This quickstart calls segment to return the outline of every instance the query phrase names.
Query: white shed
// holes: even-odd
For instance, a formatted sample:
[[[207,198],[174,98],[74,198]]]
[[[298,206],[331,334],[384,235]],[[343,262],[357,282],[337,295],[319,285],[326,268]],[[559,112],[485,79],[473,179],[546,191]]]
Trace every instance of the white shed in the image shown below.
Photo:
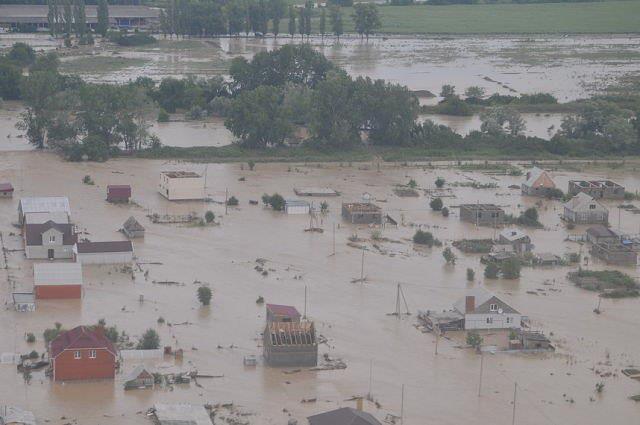
[[[13,301],[15,310],[19,312],[30,312],[35,311],[36,307],[35,300],[35,295],[32,293],[21,293],[13,292],[12,297]]]
[[[74,247],[75,256],[77,261],[83,264],[119,264],[130,263],[133,259],[133,247],[131,241],[108,241],[106,242],[78,242]]]
[[[204,179],[200,174],[189,171],[163,171],[160,175],[159,192],[165,197],[170,200],[200,200],[205,198],[205,184]]]
[[[310,204],[303,200],[285,200],[285,212],[288,214],[309,214],[310,210]]]

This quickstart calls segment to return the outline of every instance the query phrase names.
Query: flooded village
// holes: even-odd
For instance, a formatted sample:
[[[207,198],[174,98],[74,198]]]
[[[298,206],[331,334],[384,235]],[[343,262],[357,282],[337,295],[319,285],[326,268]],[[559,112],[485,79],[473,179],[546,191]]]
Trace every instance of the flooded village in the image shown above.
[[[64,85],[96,88],[149,84],[147,109],[126,123],[149,138],[140,149],[129,139],[100,151],[86,127],[122,131],[125,105],[117,103],[87,126],[82,95],[60,98],[77,109],[59,108],[39,147],[26,124],[35,105],[18,97],[0,101],[0,425],[286,425],[563,424],[633,424],[640,418],[640,162],[635,149],[621,142],[631,121],[638,136],[638,112],[603,128],[601,137],[619,150],[606,150],[594,141],[584,152],[566,143],[569,126],[592,96],[608,96],[638,76],[640,43],[636,32],[523,34],[498,31],[477,34],[371,33],[314,33],[327,4],[292,5],[289,10],[314,23],[298,38],[253,31],[233,36],[167,34],[163,3],[147,2],[140,6],[110,6],[109,27],[125,38],[144,34],[153,39],[142,46],[121,45],[97,31],[100,9],[106,2],[87,2],[86,25],[96,41],[81,43],[81,37],[50,33],[41,15],[51,6],[0,5],[0,72],[6,52],[21,41],[33,47],[40,59],[55,51]],[[317,85],[304,86],[288,114],[299,115],[278,144],[246,147],[264,141],[237,130],[231,104],[247,94],[238,75],[249,75],[255,54],[277,51],[290,43],[329,59],[318,87],[344,71],[344,78],[369,77],[403,85],[412,108],[410,137],[424,136],[427,146],[379,143],[369,122],[354,129],[359,146],[320,145],[329,152],[304,157],[320,132],[304,102],[322,102]],[[167,76],[222,88],[195,119],[189,106],[165,109],[159,87]],[[489,98],[512,102],[522,114],[491,119]],[[491,138],[523,145],[512,151],[493,144],[476,157],[475,145]],[[448,102],[468,102],[465,114],[443,113],[439,106]],[[49,142],[73,126],[76,146]],[[278,131],[280,116],[270,114],[260,132]],[[528,96],[552,96],[551,104],[517,104]],[[22,79],[42,71],[33,64],[24,68]],[[236,58],[245,58],[247,68],[238,73]],[[210,106],[222,97],[225,113]],[[264,118],[244,112],[252,125]],[[473,86],[483,93],[476,96],[464,92]],[[272,89],[267,83],[251,90]]]

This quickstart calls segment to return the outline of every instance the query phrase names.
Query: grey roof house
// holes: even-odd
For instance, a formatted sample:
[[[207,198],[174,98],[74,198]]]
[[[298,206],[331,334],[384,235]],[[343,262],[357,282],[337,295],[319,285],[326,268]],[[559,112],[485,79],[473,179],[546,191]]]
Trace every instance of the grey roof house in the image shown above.
[[[345,407],[314,415],[308,417],[309,425],[382,425],[382,423],[369,413],[349,407]]]
[[[508,228],[501,231],[499,235],[499,244],[504,244],[511,245],[516,253],[520,254],[532,251],[533,247],[534,247],[529,236],[519,229],[513,228]]]
[[[570,223],[579,224],[608,224],[608,209],[601,204],[589,195],[583,192],[579,192],[577,195],[563,205],[563,213],[562,218]]]
[[[25,252],[27,258],[32,259],[68,259],[73,258],[73,247],[77,240],[74,225],[65,223],[61,224],[50,221],[42,224],[26,224],[24,228]]]
[[[609,228],[603,225],[594,225],[596,226],[589,227],[586,231],[586,235],[587,241],[593,244],[606,243],[614,243],[620,240],[618,235],[613,231]]]
[[[520,328],[522,316],[519,312],[493,294],[481,288],[477,287],[471,290],[453,306],[454,311],[458,313],[464,317],[464,330],[487,329],[503,329]]]
[[[125,235],[129,238],[135,238],[144,237],[145,232],[145,228],[132,216],[127,219],[123,225],[123,229],[122,230]]]
[[[20,199],[18,209],[19,223],[22,224],[24,223],[25,214],[32,213],[56,213],[61,212],[66,213],[66,215],[70,217],[71,213],[69,201],[67,197],[28,197]]]

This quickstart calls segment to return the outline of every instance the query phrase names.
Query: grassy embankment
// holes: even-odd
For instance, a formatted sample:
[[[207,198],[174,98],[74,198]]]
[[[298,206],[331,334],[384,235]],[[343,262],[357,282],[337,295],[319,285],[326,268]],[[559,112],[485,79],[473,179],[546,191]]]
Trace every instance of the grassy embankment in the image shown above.
[[[439,6],[386,6],[380,8],[382,19],[381,33],[398,34],[477,34],[504,33],[517,34],[540,33],[627,33],[640,32],[640,1],[612,1],[610,2],[577,3],[511,4],[463,5]],[[345,21],[347,31],[353,31],[352,21],[349,19]],[[345,9],[345,15],[351,16],[351,10]]]

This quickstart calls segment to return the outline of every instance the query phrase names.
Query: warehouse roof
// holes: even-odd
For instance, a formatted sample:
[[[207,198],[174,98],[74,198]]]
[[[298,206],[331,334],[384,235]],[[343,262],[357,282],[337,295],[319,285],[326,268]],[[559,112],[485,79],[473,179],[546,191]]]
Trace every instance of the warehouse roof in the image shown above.
[[[103,253],[124,252],[132,252],[133,250],[132,243],[129,241],[108,241],[104,242],[78,242],[76,245],[77,254]]]
[[[36,263],[34,266],[34,285],[42,286],[51,285],[81,285],[83,281],[82,276],[82,267],[80,263]]]
[[[67,197],[29,197],[20,199],[19,204],[22,214],[38,212],[65,212],[70,215],[70,205]],[[0,9],[0,16],[2,11]]]

